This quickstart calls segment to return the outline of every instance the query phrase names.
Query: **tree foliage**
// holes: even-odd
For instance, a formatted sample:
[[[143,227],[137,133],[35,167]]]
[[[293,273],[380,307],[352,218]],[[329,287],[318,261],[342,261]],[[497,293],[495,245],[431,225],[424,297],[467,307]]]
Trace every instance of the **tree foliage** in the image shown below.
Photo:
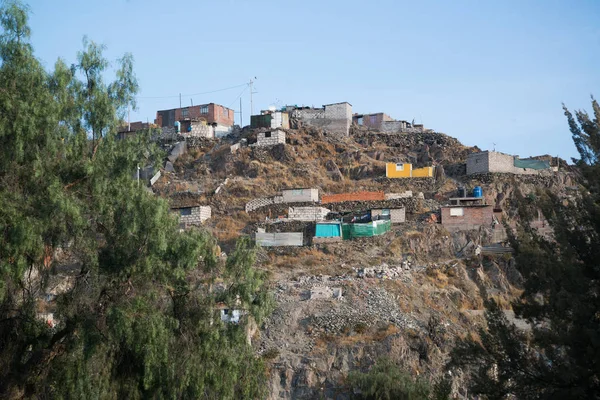
[[[17,2],[7,2],[0,12],[0,59],[0,323],[0,397],[73,398],[200,398],[215,399],[264,397],[265,368],[247,343],[246,327],[249,320],[260,321],[269,310],[270,300],[264,288],[264,274],[254,269],[254,249],[248,240],[239,243],[233,256],[225,263],[216,258],[216,243],[209,234],[199,231],[181,233],[165,202],[139,186],[132,177],[137,164],[156,161],[161,153],[145,134],[117,142],[114,129],[129,107],[134,107],[137,88],[131,54],[118,61],[115,82],[104,83],[109,64],[103,55],[104,47],[86,39],[73,66],[59,59],[50,73],[44,70],[29,43],[28,10]],[[240,325],[222,324],[215,306],[219,300],[248,312]],[[50,307],[58,324],[49,327],[38,315]],[[47,301],[50,281],[62,285],[55,300]],[[52,261],[55,254],[63,258]]]
[[[355,398],[367,400],[417,400],[428,399],[431,393],[431,389],[428,382],[419,378],[415,379],[408,373],[403,371],[393,362],[390,359],[382,358],[366,373],[358,372],[354,371],[349,374],[348,379],[349,383],[355,394]]]
[[[503,314],[493,302],[488,302],[487,320],[488,328],[480,331],[480,339],[470,337],[458,344],[453,356],[453,364],[465,368],[472,378],[472,392],[492,398],[503,398],[509,394],[525,399],[600,399],[600,239],[600,107],[592,97],[593,118],[583,111],[576,111],[575,116],[565,107],[565,114],[576,146],[581,158],[575,161],[584,179],[583,188],[578,198],[565,199],[549,192],[540,194],[534,205],[532,199],[520,198],[522,223],[518,228],[517,237],[511,236],[511,244],[516,249],[515,259],[517,267],[525,279],[523,295],[512,305],[515,312],[529,321],[534,328],[530,334],[520,332],[507,322]],[[540,236],[526,221],[527,209],[535,205],[541,208],[554,230],[554,240],[548,240]]]

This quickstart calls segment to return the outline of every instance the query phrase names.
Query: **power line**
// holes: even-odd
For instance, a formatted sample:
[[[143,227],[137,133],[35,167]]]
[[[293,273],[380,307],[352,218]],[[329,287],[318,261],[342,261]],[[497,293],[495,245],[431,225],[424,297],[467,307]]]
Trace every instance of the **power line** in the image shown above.
[[[228,108],[232,108],[231,107],[245,92],[248,88],[249,87],[248,84],[245,84],[246,86],[242,91],[236,98],[235,100],[231,102],[231,103],[228,107]]]
[[[244,83],[244,84],[234,86],[215,90],[190,94],[180,94],[169,96],[140,96],[136,98],[141,99],[160,99],[173,98],[177,98],[181,96],[187,97],[191,97],[199,95],[209,94],[233,89],[248,85],[248,83]]]

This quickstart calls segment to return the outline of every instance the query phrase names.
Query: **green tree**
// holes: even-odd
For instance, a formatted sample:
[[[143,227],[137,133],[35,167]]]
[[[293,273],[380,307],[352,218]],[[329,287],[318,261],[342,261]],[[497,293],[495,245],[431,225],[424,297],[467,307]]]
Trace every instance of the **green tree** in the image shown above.
[[[128,107],[134,107],[137,86],[130,54],[119,60],[115,82],[104,83],[108,63],[102,55],[103,47],[86,40],[73,67],[59,59],[52,72],[46,72],[34,55],[29,40],[28,9],[16,2],[7,2],[0,11],[0,201],[0,397],[73,398],[163,398],[252,399],[265,397],[265,368],[247,343],[246,327],[253,321],[260,322],[272,304],[264,286],[265,275],[253,269],[255,250],[248,240],[241,242],[226,263],[217,259],[215,238],[202,231],[181,233],[165,202],[139,186],[132,177],[137,165],[160,160],[160,152],[145,134],[117,142],[114,129]],[[240,324],[223,324],[215,307],[218,301],[226,301],[230,307],[248,311]],[[65,288],[51,304],[44,300],[49,281],[58,280]],[[52,329],[38,317],[41,306],[52,306],[58,324]],[[68,279],[59,277],[66,265],[77,269]],[[70,261],[51,261],[57,252]]]
[[[568,201],[550,192],[541,192],[537,200],[519,198],[520,216],[524,219],[517,231],[518,237],[511,237],[517,267],[525,278],[523,295],[512,305],[515,312],[529,321],[534,328],[530,334],[519,332],[507,322],[503,314],[493,302],[488,302],[487,320],[488,328],[481,331],[478,339],[471,337],[458,343],[453,355],[453,364],[465,368],[471,376],[473,393],[482,394],[490,398],[503,398],[509,394],[526,399],[600,399],[600,246],[600,162],[600,107],[592,97],[593,118],[583,111],[576,111],[575,116],[565,107],[564,109],[574,141],[581,158],[574,162],[583,176],[583,189],[579,198]],[[535,205],[541,208],[554,230],[554,241],[547,241],[526,223],[527,209]]]
[[[420,378],[415,379],[408,373],[403,371],[393,362],[390,359],[382,358],[366,373],[358,372],[351,372],[348,377],[349,384],[355,394],[355,398],[367,400],[419,400],[428,399],[431,393],[431,389],[428,382]]]

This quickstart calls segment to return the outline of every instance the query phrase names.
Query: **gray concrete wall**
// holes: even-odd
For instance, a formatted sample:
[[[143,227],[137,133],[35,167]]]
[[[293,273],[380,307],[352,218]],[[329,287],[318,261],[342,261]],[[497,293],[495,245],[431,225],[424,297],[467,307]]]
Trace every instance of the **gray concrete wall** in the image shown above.
[[[292,232],[274,233],[270,233],[256,232],[256,242],[258,246],[265,247],[294,246],[303,246],[303,232]]]

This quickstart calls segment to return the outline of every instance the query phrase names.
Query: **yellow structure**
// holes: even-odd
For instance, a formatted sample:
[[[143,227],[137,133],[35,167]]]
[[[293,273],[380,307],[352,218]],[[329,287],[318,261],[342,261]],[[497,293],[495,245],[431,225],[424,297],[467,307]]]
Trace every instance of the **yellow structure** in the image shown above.
[[[425,167],[421,168],[412,170],[412,177],[433,177],[433,167]]]
[[[408,178],[412,176],[412,164],[394,163],[386,163],[386,177],[391,178]]]
[[[426,177],[433,177],[433,167],[426,167],[415,169],[412,168],[412,164],[398,163],[386,163],[386,178],[395,178]]]

